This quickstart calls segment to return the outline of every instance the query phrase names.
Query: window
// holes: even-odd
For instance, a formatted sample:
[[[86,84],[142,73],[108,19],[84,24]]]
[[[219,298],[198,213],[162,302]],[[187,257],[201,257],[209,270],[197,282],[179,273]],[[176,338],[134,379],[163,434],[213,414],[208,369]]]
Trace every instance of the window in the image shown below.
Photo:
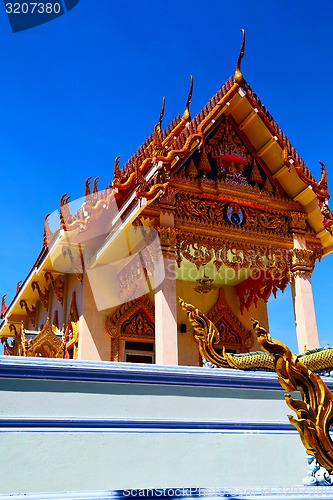
[[[125,341],[124,346],[124,361],[126,362],[139,363],[154,364],[155,362],[154,343],[148,342]]]

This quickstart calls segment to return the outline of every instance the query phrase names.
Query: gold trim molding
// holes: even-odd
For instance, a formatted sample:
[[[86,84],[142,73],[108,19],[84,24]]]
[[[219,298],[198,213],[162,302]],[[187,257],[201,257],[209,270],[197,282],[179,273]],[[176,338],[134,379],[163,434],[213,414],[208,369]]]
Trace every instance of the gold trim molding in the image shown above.
[[[154,331],[155,317],[154,306],[146,295],[138,299],[133,300],[122,305],[118,309],[112,316],[108,316],[106,320],[106,332],[111,338],[111,352],[110,357],[111,361],[121,361],[121,355],[120,351],[121,341],[127,340],[140,341],[154,341],[155,337]]]
[[[28,347],[26,353],[27,356],[32,357],[63,358],[64,356],[64,346],[62,341],[58,337],[51,326],[49,318],[48,318],[44,326],[40,332],[32,339],[28,343]]]

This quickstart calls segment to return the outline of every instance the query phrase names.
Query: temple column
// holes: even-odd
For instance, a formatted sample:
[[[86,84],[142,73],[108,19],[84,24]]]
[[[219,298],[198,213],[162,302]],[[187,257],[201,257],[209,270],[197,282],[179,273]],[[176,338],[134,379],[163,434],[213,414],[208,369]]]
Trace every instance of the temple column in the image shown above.
[[[176,244],[176,231],[173,226],[174,222],[173,214],[161,214],[159,231],[160,235],[160,239],[163,256],[165,276],[163,281],[155,291],[155,348],[156,364],[163,365],[178,365],[178,343],[177,320],[176,272],[175,250]]]
[[[312,349],[319,346],[319,341],[311,281],[311,275],[314,268],[314,256],[312,251],[307,249],[304,237],[294,235],[294,247],[292,255],[292,260],[290,270],[294,312],[296,327],[298,346],[299,352],[303,352],[307,349]]]

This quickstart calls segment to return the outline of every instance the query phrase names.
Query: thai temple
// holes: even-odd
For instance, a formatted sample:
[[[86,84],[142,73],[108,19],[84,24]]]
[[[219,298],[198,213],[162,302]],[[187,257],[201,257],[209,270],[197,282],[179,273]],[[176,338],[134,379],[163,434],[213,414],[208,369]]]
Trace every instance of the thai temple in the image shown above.
[[[42,249],[28,276],[18,285],[15,297],[7,304],[3,296],[0,334],[5,356],[1,357],[3,447],[7,450],[6,463],[1,465],[6,481],[1,493],[67,492],[129,488],[124,496],[139,496],[139,488],[155,488],[154,495],[159,496],[157,488],[193,486],[192,496],[200,496],[199,486],[228,488],[253,488],[246,498],[271,498],[269,489],[301,484],[306,472],[306,451],[320,463],[312,467],[307,484],[331,484],[315,480],[317,471],[333,469],[330,459],[314,452],[315,446],[307,433],[299,440],[297,425],[287,418],[287,408],[279,381],[286,390],[306,393],[288,371],[292,365],[305,377],[297,362],[303,361],[306,370],[333,367],[302,357],[289,358],[279,342],[273,346],[269,336],[268,301],[291,284],[298,352],[315,352],[319,345],[311,279],[316,262],[333,251],[333,215],[328,206],[329,195],[326,168],[322,163],[322,177],[316,181],[305,163],[242,74],[241,67],[245,44],[244,34],[235,72],[196,115],[191,117],[192,79],[183,114],[163,128],[164,103],[152,133],[121,169],[119,156],[115,160],[113,178],[107,187],[99,189],[96,180],[87,179],[82,199],[71,201],[67,193],[61,196],[59,209],[45,217]],[[253,358],[261,371],[242,370]],[[287,369],[277,362],[275,377],[273,357],[287,359]],[[10,479],[10,471],[23,469],[20,478]],[[28,453],[30,446],[34,446],[35,460],[32,465]],[[33,472],[37,462],[41,473]]]
[[[176,296],[201,307],[221,332],[220,346],[237,353],[258,350],[258,345],[252,333],[251,319],[252,315],[268,328],[267,300],[291,283],[299,352],[319,346],[310,278],[317,260],[333,250],[333,217],[329,209],[326,171],[323,164],[321,180],[315,180],[306,165],[240,72],[241,53],[234,77],[230,78],[195,117],[190,116],[192,81],[184,113],[162,130],[163,109],[152,134],[120,170],[117,157],[112,183],[99,192],[96,179],[92,188],[88,178],[80,207],[73,214],[68,194],[61,197],[57,228],[52,232],[46,216],[43,247],[30,273],[18,289],[16,295],[8,307],[3,303],[1,334],[6,354],[113,361],[124,361],[196,366],[201,364],[196,344]],[[156,261],[157,246],[159,240],[162,263]],[[165,275],[158,284],[160,270]]]

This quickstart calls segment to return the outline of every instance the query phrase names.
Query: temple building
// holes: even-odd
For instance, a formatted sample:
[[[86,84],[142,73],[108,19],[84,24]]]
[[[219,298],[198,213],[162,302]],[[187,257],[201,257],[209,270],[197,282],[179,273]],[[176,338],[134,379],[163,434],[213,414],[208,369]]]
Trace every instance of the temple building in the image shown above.
[[[244,37],[235,72],[193,119],[190,114],[192,79],[184,113],[178,116],[166,128],[162,127],[164,107],[151,135],[121,169],[116,157],[112,183],[101,191],[87,179],[83,199],[72,204],[67,195],[61,196],[59,212],[45,219],[43,247],[30,273],[18,288],[15,297],[7,307],[3,297],[0,333],[6,354],[15,355],[199,366],[202,362],[192,328],[179,302],[178,296],[203,311],[219,330],[220,339],[214,348],[236,353],[259,350],[252,326],[251,317],[257,318],[265,329],[269,328],[267,300],[291,283],[299,352],[319,346],[311,281],[311,277],[316,261],[333,251],[333,216],[328,207],[329,197],[325,165],[319,182],[315,180],[306,165],[243,76],[240,68],[244,50]]]

